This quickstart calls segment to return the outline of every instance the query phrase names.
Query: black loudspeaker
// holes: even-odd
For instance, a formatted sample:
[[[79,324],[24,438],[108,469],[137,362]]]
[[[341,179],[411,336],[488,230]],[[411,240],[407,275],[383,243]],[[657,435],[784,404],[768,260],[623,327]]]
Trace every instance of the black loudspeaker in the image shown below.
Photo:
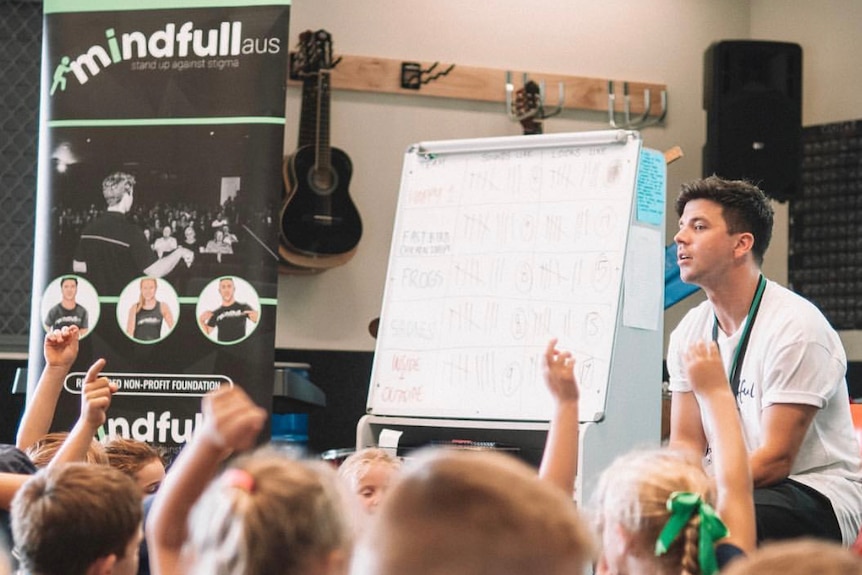
[[[746,179],[756,184],[769,196],[779,201],[785,201],[797,195],[801,189],[802,135],[801,117],[802,51],[798,44],[766,41],[733,41],[714,42],[704,54],[704,108],[707,112],[707,140],[703,152],[703,176],[715,174],[727,179]]]

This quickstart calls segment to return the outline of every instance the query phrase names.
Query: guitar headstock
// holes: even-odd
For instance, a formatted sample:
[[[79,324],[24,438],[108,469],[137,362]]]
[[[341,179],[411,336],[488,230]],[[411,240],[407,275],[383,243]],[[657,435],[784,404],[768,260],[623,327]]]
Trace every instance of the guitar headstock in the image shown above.
[[[540,86],[534,81],[530,80],[515,92],[515,97],[512,105],[513,113],[518,119],[521,124],[525,135],[542,133],[542,116],[541,112],[542,104]]]
[[[296,50],[290,54],[290,78],[297,79],[318,73],[322,70],[332,69],[339,61],[333,60],[332,51],[332,37],[330,33],[322,29],[317,31],[307,30],[300,33]]]

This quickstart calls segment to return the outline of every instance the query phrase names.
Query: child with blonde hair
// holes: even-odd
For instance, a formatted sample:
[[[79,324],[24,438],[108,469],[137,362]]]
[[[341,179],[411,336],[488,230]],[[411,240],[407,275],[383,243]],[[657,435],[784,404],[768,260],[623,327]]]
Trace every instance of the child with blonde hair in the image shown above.
[[[365,511],[373,513],[382,501],[390,485],[401,466],[401,459],[382,448],[370,447],[353,453],[344,460],[338,470],[339,476],[345,480],[351,492],[357,495]]]
[[[130,438],[114,437],[105,442],[104,450],[109,464],[132,478],[141,489],[143,495],[150,495],[157,491],[165,477],[165,463],[161,452],[147,442]]]
[[[593,542],[588,527],[581,519],[571,499],[563,492],[537,476],[535,469],[505,453],[429,448],[410,460],[403,470],[358,544],[351,573],[357,575],[558,575],[583,573],[593,558]]]
[[[756,530],[751,475],[735,399],[728,383],[717,346],[712,342],[700,342],[691,346],[684,355],[686,369],[701,410],[707,420],[712,422],[709,439],[716,477],[708,477],[700,461],[687,452],[665,449],[632,452],[621,456],[602,473],[595,496],[594,513],[602,544],[602,553],[596,569],[597,573],[710,575],[735,557],[754,550]],[[540,470],[543,478],[571,494],[577,469],[578,447],[578,411],[579,395],[574,373],[574,358],[570,352],[556,349],[556,340],[551,340],[545,353],[545,379],[556,404]]]
[[[177,458],[155,497],[146,525],[151,573],[155,575],[167,575],[193,573],[231,575],[340,575],[346,571],[352,542],[352,526],[347,510],[350,500],[333,469],[325,462],[297,461],[274,449],[263,448],[237,459],[219,474],[222,464],[231,454],[252,448],[266,418],[266,412],[255,404],[241,388],[231,387],[218,390],[203,397],[203,424]]]

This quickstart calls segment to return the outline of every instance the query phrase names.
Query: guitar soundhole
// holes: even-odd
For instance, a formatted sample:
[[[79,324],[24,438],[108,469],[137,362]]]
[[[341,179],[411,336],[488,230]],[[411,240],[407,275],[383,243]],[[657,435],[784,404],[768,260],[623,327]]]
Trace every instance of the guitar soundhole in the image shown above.
[[[310,170],[308,180],[311,187],[315,193],[322,196],[329,195],[338,187],[338,176],[336,172],[331,168],[314,168]]]

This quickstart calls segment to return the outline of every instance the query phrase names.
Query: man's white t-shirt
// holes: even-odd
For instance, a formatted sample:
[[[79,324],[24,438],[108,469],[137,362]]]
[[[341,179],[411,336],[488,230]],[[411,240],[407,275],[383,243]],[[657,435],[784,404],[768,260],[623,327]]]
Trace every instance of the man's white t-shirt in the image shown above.
[[[813,488],[830,499],[839,522],[845,544],[853,543],[862,524],[862,458],[850,415],[848,391],[845,378],[846,356],[839,337],[816,307],[800,296],[772,281],[768,281],[751,333],[740,370],[737,404],[741,416],[747,449],[750,453],[762,445],[761,411],[772,404],[802,404],[814,406],[818,409],[791,469],[790,478]],[[707,300],[687,313],[670,337],[667,362],[672,392],[690,392],[691,388],[682,365],[681,353],[695,341],[712,339],[714,320],[713,306]],[[727,373],[745,327],[744,323],[737,332],[728,336],[718,329],[718,343]]]

